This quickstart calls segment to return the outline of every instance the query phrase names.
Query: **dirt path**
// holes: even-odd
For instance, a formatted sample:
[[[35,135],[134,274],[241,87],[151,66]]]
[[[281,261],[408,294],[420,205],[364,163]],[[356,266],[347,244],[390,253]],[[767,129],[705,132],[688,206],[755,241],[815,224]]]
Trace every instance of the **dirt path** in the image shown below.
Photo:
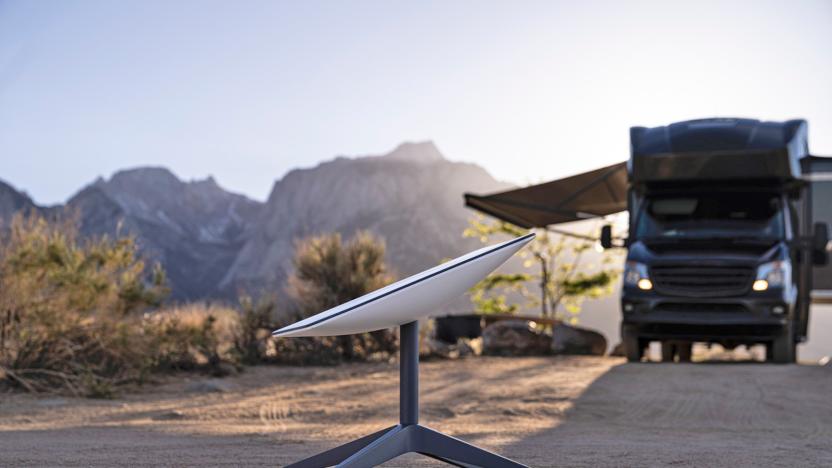
[[[615,358],[479,358],[453,362],[430,362],[422,365],[423,423],[500,452],[532,466],[832,466],[832,367],[780,366],[735,363],[678,365],[626,364]],[[185,391],[193,382],[174,378],[163,385],[111,401],[0,395],[0,465],[71,466],[156,465],[179,466],[256,465],[281,466],[344,441],[391,425],[397,417],[397,373],[394,363],[320,368],[257,367],[219,383],[227,391],[215,393],[192,393]],[[384,466],[438,466],[434,462],[414,456],[393,461]]]

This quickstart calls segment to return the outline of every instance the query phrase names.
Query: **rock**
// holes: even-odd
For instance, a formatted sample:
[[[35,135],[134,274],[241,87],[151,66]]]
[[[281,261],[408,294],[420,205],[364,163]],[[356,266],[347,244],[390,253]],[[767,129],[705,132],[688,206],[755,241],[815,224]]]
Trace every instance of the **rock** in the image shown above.
[[[625,352],[623,342],[619,342],[618,344],[613,347],[609,354],[610,356],[619,357],[623,357],[626,355]]]
[[[546,334],[535,329],[529,320],[500,320],[488,326],[483,330],[482,343],[482,353],[488,355],[511,356],[538,355],[549,354],[551,338]]]
[[[423,342],[420,352],[421,355],[426,358],[430,358],[451,359],[459,357],[458,351],[454,349],[453,345],[444,342],[432,337],[427,337]]]
[[[607,347],[607,341],[603,335],[595,331],[584,328],[571,326],[563,323],[559,323],[554,327],[551,345],[552,352],[556,354],[575,355],[596,355],[601,356],[605,355]]]
[[[466,339],[460,338],[456,344],[449,344],[441,340],[431,337],[424,338],[420,345],[420,356],[427,359],[433,358],[446,359],[455,359],[470,356],[476,356],[482,354],[482,341],[480,338],[474,339]]]
[[[482,350],[483,346],[481,337],[469,339],[470,338],[462,338],[458,339],[457,344],[459,351],[460,357],[473,356],[478,356],[482,354]]]
[[[234,388],[232,384],[216,379],[210,379],[208,380],[202,380],[189,383],[185,388],[185,392],[192,393],[220,393],[232,391]]]

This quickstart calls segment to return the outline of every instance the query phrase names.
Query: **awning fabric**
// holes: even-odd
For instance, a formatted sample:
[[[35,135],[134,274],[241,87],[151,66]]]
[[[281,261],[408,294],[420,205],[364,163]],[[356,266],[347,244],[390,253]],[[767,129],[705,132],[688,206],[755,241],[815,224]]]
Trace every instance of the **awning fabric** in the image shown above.
[[[525,228],[541,227],[607,215],[627,210],[627,179],[626,162],[617,164],[569,177],[533,186],[487,195],[465,194],[465,202],[467,206],[497,218]]]

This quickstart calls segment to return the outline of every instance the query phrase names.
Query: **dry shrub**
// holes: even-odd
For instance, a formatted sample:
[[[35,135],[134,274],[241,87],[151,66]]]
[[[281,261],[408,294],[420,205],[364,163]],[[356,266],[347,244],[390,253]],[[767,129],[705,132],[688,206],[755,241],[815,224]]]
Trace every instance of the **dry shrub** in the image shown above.
[[[266,363],[296,365],[331,365],[339,363],[342,359],[336,338],[326,337],[279,339],[272,338],[271,331],[290,324],[299,317],[296,313],[283,320],[276,320],[277,302],[275,296],[265,296],[256,300],[248,296],[242,296],[239,300],[239,311],[234,340],[234,348],[241,363],[251,365]]]
[[[138,255],[135,241],[130,237],[78,239],[73,220],[50,222],[36,215],[15,217],[0,239],[0,381],[30,391],[66,391],[78,395],[109,398],[121,385],[142,383],[155,371],[204,370],[220,375],[228,372],[228,364],[273,362],[296,364],[332,364],[346,360],[386,359],[395,351],[396,335],[390,330],[345,337],[303,338],[272,340],[270,332],[292,321],[346,302],[388,284],[392,280],[384,263],[384,243],[363,231],[346,243],[336,234],[312,237],[299,243],[294,260],[295,272],[288,283],[296,312],[282,322],[275,320],[276,301],[272,296],[257,300],[241,297],[239,310],[216,305],[194,304],[157,310],[168,292],[161,267],[147,268]]]
[[[151,372],[178,370],[207,370],[218,376],[229,371],[223,364],[239,362],[239,354],[236,347],[241,318],[235,309],[213,305],[194,304],[154,311],[168,292],[163,271],[157,266],[149,272],[137,253],[136,245],[131,237],[78,240],[72,220],[50,222],[39,216],[16,216],[0,244],[0,375],[14,386],[31,391],[66,391],[78,395],[109,397],[121,385],[144,382]]]
[[[176,370],[206,370],[216,374],[224,374],[228,370],[221,365],[225,363],[236,363],[238,358],[235,346],[239,323],[239,316],[237,311],[231,308],[217,305],[196,303],[165,309],[144,315],[143,331],[150,345],[149,352],[153,370],[161,371]]]
[[[288,282],[289,295],[294,299],[297,313],[295,318],[304,318],[361,296],[389,284],[392,278],[384,261],[385,246],[382,240],[365,231],[359,231],[347,242],[342,241],[340,234],[336,233],[309,237],[297,243],[293,261],[294,271]],[[303,364],[310,358],[325,362],[341,360],[363,360],[389,356],[396,350],[396,336],[393,330],[382,330],[376,332],[330,338],[278,339],[277,355],[282,362],[291,362],[298,358]]]
[[[276,299],[272,297],[263,297],[256,301],[249,296],[244,295],[239,300],[240,309],[234,334],[234,348],[238,357],[242,363],[251,365],[272,360],[276,357],[275,345],[271,338],[271,332],[277,327],[274,320],[276,304]]]
[[[72,220],[51,223],[38,216],[24,217],[18,214],[13,220],[0,245],[0,369],[13,384],[31,391],[67,389],[76,394],[107,396],[111,394],[113,386],[142,380],[150,366],[139,312],[158,305],[167,293],[164,274],[160,268],[154,268],[149,282],[145,264],[136,256],[136,245],[131,237],[112,239],[106,237],[79,241]]]
[[[297,337],[293,338],[274,338],[275,349],[273,362],[281,364],[294,365],[322,365],[326,366],[340,364],[344,359],[343,352],[337,337]]]

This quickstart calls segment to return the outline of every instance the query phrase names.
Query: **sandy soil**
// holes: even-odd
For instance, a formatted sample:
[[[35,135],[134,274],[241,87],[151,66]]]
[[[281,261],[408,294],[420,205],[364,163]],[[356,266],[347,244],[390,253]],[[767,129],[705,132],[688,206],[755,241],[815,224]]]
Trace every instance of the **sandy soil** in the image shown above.
[[[422,423],[497,451],[532,466],[832,466],[832,368],[816,366],[782,366],[748,363],[696,364],[624,364],[620,358],[480,358],[448,362],[429,362],[422,365]],[[371,364],[323,368],[257,367],[221,382],[227,391],[215,393],[189,393],[185,389],[200,377],[172,378],[161,385],[110,401],[0,394],[0,466],[85,466],[148,465],[179,466],[258,465],[281,466],[342,442],[393,424],[397,417],[397,369],[395,364]],[[437,466],[437,462],[409,455],[384,466]]]

